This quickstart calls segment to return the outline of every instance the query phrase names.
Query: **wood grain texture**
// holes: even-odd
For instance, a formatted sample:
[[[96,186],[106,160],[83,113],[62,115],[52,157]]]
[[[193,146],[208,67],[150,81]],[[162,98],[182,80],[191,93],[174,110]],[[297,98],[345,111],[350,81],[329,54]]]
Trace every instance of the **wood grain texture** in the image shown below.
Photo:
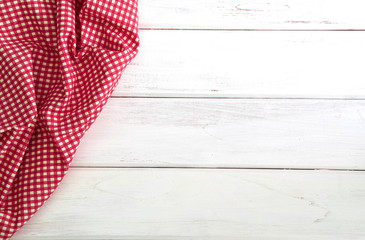
[[[178,1],[148,0],[140,0],[139,5],[139,10],[141,19],[140,24],[142,28],[193,29],[365,29],[365,16],[363,12],[365,4],[363,0],[323,0],[319,1],[315,0],[277,0],[273,1],[263,0],[204,0],[196,1],[192,0]]]
[[[358,240],[365,238],[365,208],[363,207],[365,199],[365,172],[331,171],[277,171],[192,169],[70,169],[56,193],[13,238],[14,240],[73,239],[138,239],[142,240],[153,239],[249,239],[272,240],[286,239],[297,240],[317,239]]]
[[[129,167],[134,166],[157,167],[227,167],[330,168],[365,169],[365,141],[365,100],[328,100],[220,99],[207,99],[119,98],[109,100],[103,111],[82,140],[71,166],[120,166]]]
[[[365,41],[365,30],[364,0],[277,0],[273,1],[253,0],[220,0],[178,1],[140,0],[139,4],[141,51],[126,69],[118,85],[101,114],[82,140],[68,174],[54,194],[27,224],[14,235],[14,240],[103,240],[107,239],[130,240],[240,240],[244,239],[261,240],[365,240],[365,171],[283,170],[289,168],[365,170],[365,75],[364,71]],[[334,31],[330,30],[357,30],[353,31]],[[282,170],[268,170],[276,167]]]
[[[278,32],[216,31],[142,31],[140,53],[125,71],[117,87],[114,92],[113,96],[211,97],[276,97],[295,98],[299,97],[310,98],[365,98],[365,74],[363,66],[365,53],[365,32]]]

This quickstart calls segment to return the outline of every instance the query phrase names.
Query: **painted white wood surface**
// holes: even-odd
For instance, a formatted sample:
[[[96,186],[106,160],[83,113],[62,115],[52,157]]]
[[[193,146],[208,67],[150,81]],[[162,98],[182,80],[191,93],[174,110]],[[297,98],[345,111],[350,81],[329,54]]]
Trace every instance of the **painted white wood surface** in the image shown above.
[[[219,0],[181,1],[139,0],[141,51],[125,71],[119,84],[100,116],[83,139],[67,176],[53,195],[28,223],[14,236],[13,240],[76,240],[81,239],[166,240],[189,239],[230,240],[292,240],[365,239],[365,172],[352,170],[364,170],[365,102],[364,60],[365,52],[365,31],[322,31],[327,30],[365,30],[364,0],[277,0],[273,1],[251,0]],[[342,169],[349,171],[297,170],[268,170],[268,168],[319,168]],[[217,167],[229,169],[202,169]]]
[[[99,117],[82,139],[71,166],[107,166],[112,167],[125,166],[162,167],[168,166],[181,167],[211,167],[310,168],[365,169],[365,100],[331,100],[239,99],[214,99],[114,98],[109,100]]]
[[[140,0],[139,5],[139,9],[141,17],[140,26],[143,28],[165,28],[169,29],[173,28],[212,29],[365,29],[365,16],[363,12],[365,4],[364,0],[244,0],[190,0],[180,1],[148,0]]]
[[[236,97],[283,97],[354,98],[365,98],[365,74],[364,70],[365,52],[365,32],[359,31],[346,32],[340,31],[327,31],[293,32],[278,31],[272,32],[258,31],[254,32],[250,31],[141,31],[141,42],[140,53],[126,70],[113,94],[115,96],[162,96],[174,97],[179,96],[188,97],[205,96]]]
[[[365,239],[365,207],[365,173],[346,171],[289,171],[273,170],[171,169],[71,169],[55,193],[24,227],[14,235],[14,240],[73,239],[121,239],[126,240],[169,239],[215,239],[306,240],[329,239],[344,240],[351,239],[358,240]]]

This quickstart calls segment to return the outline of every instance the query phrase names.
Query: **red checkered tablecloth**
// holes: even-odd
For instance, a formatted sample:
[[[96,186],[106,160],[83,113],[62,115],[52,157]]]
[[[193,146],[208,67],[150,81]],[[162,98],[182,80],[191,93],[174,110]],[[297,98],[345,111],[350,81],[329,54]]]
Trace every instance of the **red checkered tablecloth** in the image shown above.
[[[139,44],[138,31],[137,0],[0,0],[0,210],[0,239],[8,239],[31,218],[55,190],[67,172],[82,137],[96,119],[116,86],[124,69],[137,53]]]

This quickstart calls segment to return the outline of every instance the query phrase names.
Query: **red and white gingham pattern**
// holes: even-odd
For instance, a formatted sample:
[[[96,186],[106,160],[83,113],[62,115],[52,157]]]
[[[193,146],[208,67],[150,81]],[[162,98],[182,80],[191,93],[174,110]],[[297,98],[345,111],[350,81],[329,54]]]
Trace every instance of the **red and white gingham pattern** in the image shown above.
[[[8,239],[33,216],[57,187],[67,172],[82,137],[96,119],[116,86],[124,69],[137,53],[139,44],[138,31],[137,0],[0,0],[0,239]]]

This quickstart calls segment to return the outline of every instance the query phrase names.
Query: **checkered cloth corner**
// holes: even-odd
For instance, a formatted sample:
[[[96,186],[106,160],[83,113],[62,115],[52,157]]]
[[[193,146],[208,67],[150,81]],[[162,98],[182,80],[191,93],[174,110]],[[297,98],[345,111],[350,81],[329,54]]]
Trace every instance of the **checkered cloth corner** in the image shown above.
[[[138,31],[137,0],[0,0],[0,239],[8,239],[33,216],[59,185],[69,168],[76,150],[84,134],[96,119],[116,86],[123,71],[137,53],[139,44]]]

